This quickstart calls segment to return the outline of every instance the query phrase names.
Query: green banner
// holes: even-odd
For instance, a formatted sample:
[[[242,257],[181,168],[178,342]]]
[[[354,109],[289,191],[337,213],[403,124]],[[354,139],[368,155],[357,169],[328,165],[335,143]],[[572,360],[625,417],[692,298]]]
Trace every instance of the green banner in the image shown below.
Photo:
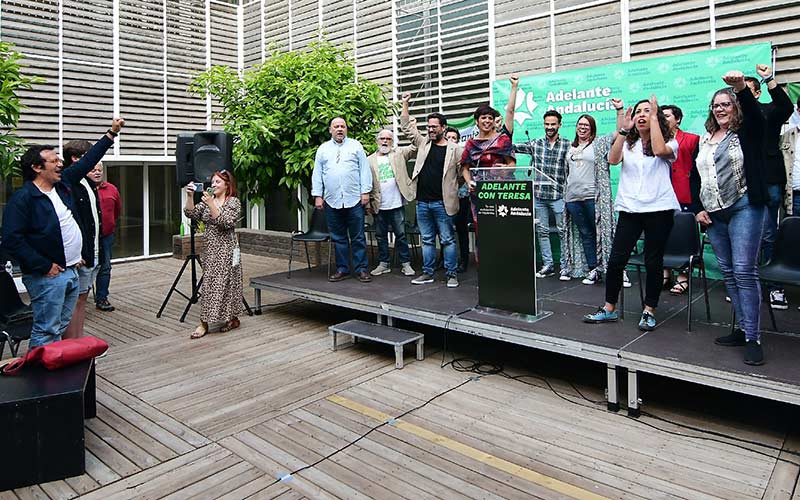
[[[614,131],[616,116],[609,98],[622,98],[627,107],[642,99],[648,99],[653,92],[661,104],[674,104],[681,108],[684,114],[682,129],[699,135],[703,133],[710,100],[715,91],[725,86],[720,77],[729,70],[739,70],[749,75],[755,75],[755,65],[759,63],[771,64],[771,46],[768,42],[749,45],[688,53],[684,54],[560,72],[521,77],[517,95],[514,122],[514,143],[525,142],[525,129],[534,138],[544,136],[542,113],[553,108],[563,114],[562,137],[573,139],[575,132],[575,125],[580,115],[586,113],[591,114],[597,122],[599,135]],[[493,82],[493,106],[502,114],[508,102],[511,82],[504,80]],[[769,94],[764,92],[761,97],[762,103],[769,100]]]
[[[755,66],[760,63],[771,64],[771,45],[767,43],[739,46],[567,71],[521,77],[516,99],[513,139],[515,143],[524,143],[527,139],[525,131],[533,138],[544,137],[543,113],[551,108],[557,110],[563,117],[560,135],[570,140],[574,138],[576,121],[584,113],[592,115],[598,124],[598,136],[613,131],[616,126],[616,114],[610,102],[611,97],[623,99],[626,107],[655,94],[660,104],[675,104],[683,111],[682,129],[700,135],[705,132],[704,124],[708,115],[708,107],[713,93],[725,86],[721,78],[729,70],[739,70],[748,75],[755,75]],[[510,81],[493,81],[493,106],[504,115],[510,92]],[[717,277],[716,260],[709,251],[705,253],[710,276]],[[615,194],[619,175],[619,166],[611,166],[612,190]],[[517,166],[529,165],[528,155],[517,155]],[[789,91],[795,102],[800,87],[790,84]],[[760,100],[767,103],[771,96],[763,91]]]
[[[786,87],[789,97],[795,105],[800,97],[800,83],[788,83]]]

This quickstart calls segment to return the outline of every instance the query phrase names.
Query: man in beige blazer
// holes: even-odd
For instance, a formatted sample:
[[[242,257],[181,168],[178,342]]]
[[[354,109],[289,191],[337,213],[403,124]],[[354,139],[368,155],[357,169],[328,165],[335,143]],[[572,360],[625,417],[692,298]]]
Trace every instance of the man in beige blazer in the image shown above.
[[[401,263],[402,273],[406,276],[413,276],[415,272],[410,263],[410,254],[405,232],[405,205],[416,197],[416,187],[409,177],[407,166],[408,161],[418,151],[414,144],[404,147],[394,147],[394,135],[391,130],[383,129],[377,133],[378,150],[367,158],[372,171],[373,181],[369,209],[375,219],[375,231],[378,244],[379,264],[370,273],[375,276],[391,272],[388,239],[389,229],[395,234],[395,251]]]
[[[417,149],[416,161],[411,180],[416,189],[417,203],[416,208],[417,222],[421,235],[423,251],[423,273],[412,281],[412,284],[420,285],[434,282],[434,265],[437,253],[435,241],[437,234],[444,256],[444,264],[447,277],[447,287],[453,288],[459,285],[457,277],[458,254],[455,242],[454,217],[459,211],[458,188],[457,181],[462,147],[447,140],[444,136],[446,125],[446,118],[441,113],[432,113],[427,116],[427,135],[420,134],[416,127],[411,125],[409,113],[410,93],[403,93],[402,98],[401,128]]]

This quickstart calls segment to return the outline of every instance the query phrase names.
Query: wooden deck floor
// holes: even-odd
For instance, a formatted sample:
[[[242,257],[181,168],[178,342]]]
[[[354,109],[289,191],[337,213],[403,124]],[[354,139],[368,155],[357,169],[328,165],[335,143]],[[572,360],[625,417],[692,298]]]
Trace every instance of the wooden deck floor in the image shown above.
[[[497,375],[475,378],[440,365],[440,358],[432,355],[422,362],[408,360],[404,370],[395,370],[392,349],[367,345],[330,352],[326,327],[351,316],[318,304],[294,302],[267,309],[263,315],[243,318],[241,329],[192,341],[188,338],[199,311],[195,306],[184,325],[177,321],[185,301],[174,297],[161,320],[154,316],[181,263],[174,258],[115,265],[111,293],[115,313],[89,311],[87,331],[110,342],[110,354],[98,361],[98,417],[87,422],[87,475],[1,493],[0,499],[221,498],[374,498],[378,499],[461,498],[567,498],[800,499],[796,486],[800,462],[791,452],[800,449],[792,433],[737,420],[723,421],[665,407],[660,412],[670,419],[764,444],[760,447],[717,437],[723,443],[702,438],[710,436],[647,417],[635,421],[578,398],[568,384],[552,381],[574,404],[560,398],[541,382],[526,383]],[[250,276],[286,270],[285,261],[245,255],[245,273]],[[264,303],[283,302],[287,298],[264,293]],[[603,399],[599,390],[582,387],[590,399]],[[511,374],[524,373],[520,368],[506,367]],[[653,429],[647,423],[684,436]],[[393,418],[421,405],[400,419]]]

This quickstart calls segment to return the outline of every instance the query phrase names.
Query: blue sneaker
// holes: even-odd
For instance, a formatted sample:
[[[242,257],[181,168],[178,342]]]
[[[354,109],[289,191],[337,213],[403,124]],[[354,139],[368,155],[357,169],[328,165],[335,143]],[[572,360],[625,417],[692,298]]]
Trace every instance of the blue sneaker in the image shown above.
[[[595,324],[611,322],[615,322],[619,319],[619,315],[617,311],[611,312],[607,311],[604,307],[600,307],[595,313],[584,315],[583,322],[588,323]]]
[[[640,321],[638,326],[641,331],[651,331],[655,329],[657,324],[657,320],[653,314],[647,311],[643,311]]]

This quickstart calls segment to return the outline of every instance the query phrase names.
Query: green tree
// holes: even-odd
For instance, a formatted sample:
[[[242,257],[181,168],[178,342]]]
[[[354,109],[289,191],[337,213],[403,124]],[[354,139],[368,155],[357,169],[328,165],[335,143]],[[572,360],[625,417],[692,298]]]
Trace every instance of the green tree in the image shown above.
[[[237,182],[241,182],[252,200],[263,202],[271,191],[278,189],[294,190],[301,185],[309,187],[317,147],[331,137],[327,127],[334,117],[343,116],[348,124],[348,136],[358,140],[368,148],[374,148],[374,133],[385,123],[393,108],[385,96],[386,88],[368,80],[358,78],[352,58],[347,55],[346,48],[337,48],[326,40],[312,43],[306,50],[283,53],[276,51],[263,63],[241,76],[227,66],[215,66],[196,76],[189,88],[190,92],[205,97],[209,95],[223,108],[215,117],[223,123],[225,130],[236,138],[233,158]]]
[[[33,84],[44,81],[37,77],[23,76],[20,70],[24,67],[20,62],[22,55],[13,49],[13,45],[7,42],[0,42],[0,178],[6,178],[21,174],[18,163],[19,158],[24,150],[24,141],[14,133],[23,107],[18,94],[20,90],[31,89]]]

